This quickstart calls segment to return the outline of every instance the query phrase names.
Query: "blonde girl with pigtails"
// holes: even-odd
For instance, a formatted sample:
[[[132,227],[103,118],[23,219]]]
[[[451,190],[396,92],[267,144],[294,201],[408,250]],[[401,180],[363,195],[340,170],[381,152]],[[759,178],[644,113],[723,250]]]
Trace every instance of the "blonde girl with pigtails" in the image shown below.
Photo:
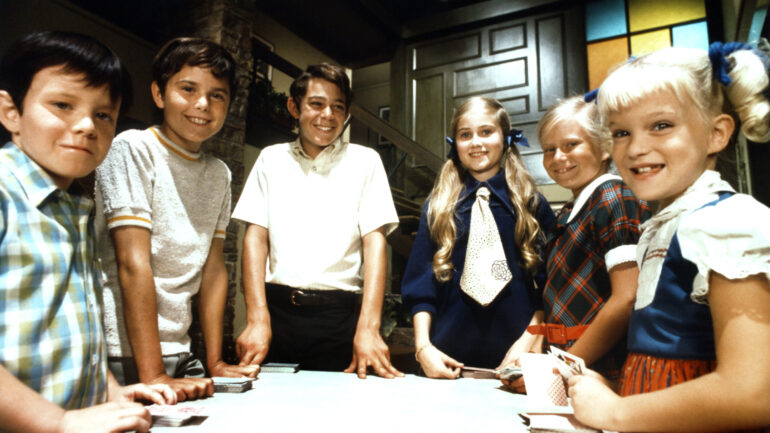
[[[544,283],[542,252],[544,233],[554,221],[554,216],[546,200],[536,190],[533,180],[524,167],[517,146],[528,144],[520,131],[511,129],[510,120],[503,106],[493,98],[473,97],[456,108],[450,127],[450,153],[429,196],[407,266],[401,288],[404,305],[413,316],[415,332],[415,355],[425,375],[436,378],[457,378],[463,366],[490,368],[498,366],[513,342],[519,340],[521,349],[527,351],[533,342],[522,336],[528,325],[540,323],[542,314],[534,314],[540,309],[541,289]]]
[[[593,374],[571,377],[568,388],[577,419],[586,424],[604,430],[662,432],[760,431],[770,425],[770,309],[770,210],[749,196],[737,193],[714,170],[718,153],[728,145],[738,124],[748,139],[759,142],[770,141],[770,105],[763,93],[768,87],[767,58],[745,45],[714,43],[708,54],[702,50],[670,48],[637,58],[615,70],[600,87],[597,100],[605,133],[612,143],[612,157],[622,177],[639,199],[658,202],[659,211],[644,224],[636,252],[640,273],[634,309],[630,317],[628,340],[629,355],[623,369],[619,396]]]

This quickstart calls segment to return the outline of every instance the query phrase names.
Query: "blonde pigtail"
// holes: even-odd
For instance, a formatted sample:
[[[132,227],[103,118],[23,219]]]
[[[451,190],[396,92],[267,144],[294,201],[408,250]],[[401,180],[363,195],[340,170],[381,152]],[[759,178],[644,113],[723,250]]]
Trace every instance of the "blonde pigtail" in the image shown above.
[[[742,130],[748,139],[757,142],[765,142],[770,141],[770,103],[763,94],[769,83],[767,72],[765,65],[761,58],[751,50],[738,50],[726,56],[732,67],[728,73],[731,79],[730,85],[724,88],[728,99],[732,105],[742,124]]]
[[[440,282],[449,281],[452,277],[453,267],[451,259],[456,237],[455,207],[463,187],[463,183],[458,169],[453,160],[449,159],[443,165],[433,189],[429,196],[429,203],[427,211],[427,220],[431,237],[437,245],[437,249],[433,257],[432,265],[435,277]]]

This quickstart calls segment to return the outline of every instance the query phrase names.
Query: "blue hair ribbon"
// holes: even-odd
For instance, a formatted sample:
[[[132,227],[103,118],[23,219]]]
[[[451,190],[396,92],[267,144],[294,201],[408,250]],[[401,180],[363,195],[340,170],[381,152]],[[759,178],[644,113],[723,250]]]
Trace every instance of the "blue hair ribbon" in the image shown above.
[[[450,146],[450,150],[447,155],[448,160],[449,159],[457,159],[458,157],[457,149],[454,141],[451,137],[447,136],[446,139],[445,137],[446,141]]]
[[[597,103],[597,99],[598,93],[600,88],[598,87],[595,89],[590,91],[584,95],[584,100],[587,104],[588,103],[592,102]]]
[[[728,73],[732,66],[726,56],[736,51],[743,50],[753,50],[753,46],[740,42],[728,42],[724,43],[720,42],[714,42],[710,45],[708,53],[709,57],[715,77],[722,85],[729,86],[732,80],[728,74]],[[761,53],[757,52],[760,58],[765,57]]]
[[[524,147],[528,147],[530,146],[528,141],[521,130],[515,129],[512,128],[506,135],[506,140],[508,148],[511,146],[512,142],[520,146]]]

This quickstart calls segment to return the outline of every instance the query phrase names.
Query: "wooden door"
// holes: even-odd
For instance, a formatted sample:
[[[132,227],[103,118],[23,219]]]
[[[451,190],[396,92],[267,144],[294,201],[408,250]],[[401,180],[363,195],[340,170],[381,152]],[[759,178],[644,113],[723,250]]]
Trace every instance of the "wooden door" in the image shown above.
[[[542,154],[536,135],[536,124],[546,109],[560,98],[586,91],[585,42],[583,10],[577,6],[570,9],[519,17],[442,37],[411,43],[406,46],[406,103],[404,108],[407,131],[415,141],[441,157],[445,157],[448,149],[444,140],[455,108],[468,97],[480,95],[496,98],[506,107],[515,128],[523,130],[531,144],[530,148],[520,148],[525,163],[539,184],[552,183],[541,166]]]

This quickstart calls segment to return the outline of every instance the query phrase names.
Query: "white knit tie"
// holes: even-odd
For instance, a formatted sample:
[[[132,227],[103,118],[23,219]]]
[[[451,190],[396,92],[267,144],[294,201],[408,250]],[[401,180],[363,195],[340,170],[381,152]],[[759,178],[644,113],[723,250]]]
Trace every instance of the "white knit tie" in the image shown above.
[[[469,296],[483,306],[489,305],[512,278],[496,223],[489,207],[489,201],[490,191],[485,187],[480,187],[476,194],[476,201],[472,207],[469,237],[464,267],[460,282],[461,289]]]

